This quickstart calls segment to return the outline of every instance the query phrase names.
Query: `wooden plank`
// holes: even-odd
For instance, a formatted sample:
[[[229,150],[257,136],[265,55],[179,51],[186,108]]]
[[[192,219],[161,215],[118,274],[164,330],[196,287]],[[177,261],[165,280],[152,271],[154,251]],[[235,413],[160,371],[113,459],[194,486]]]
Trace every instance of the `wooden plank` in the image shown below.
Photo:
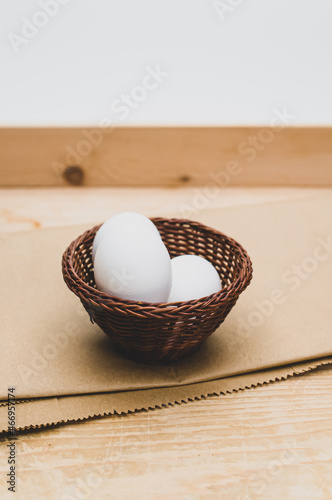
[[[254,186],[332,186],[332,127],[287,128],[259,127],[118,127],[113,129],[85,128],[0,128],[0,186],[61,186],[74,184],[92,186],[160,186],[164,187],[185,185]]]
[[[19,434],[16,441],[18,472],[16,499],[38,498],[61,499],[88,498],[129,500],[134,499],[187,499],[220,498],[242,500],[250,498],[275,500],[308,498],[326,500],[331,498],[332,486],[331,466],[332,454],[332,369],[323,368],[302,376],[220,397],[212,396],[202,400],[165,408],[103,418]],[[31,230],[38,231],[40,226],[51,226],[103,220],[107,211],[124,209],[124,200],[133,198],[133,209],[168,214],[170,199],[179,191],[181,200],[187,190],[117,190],[85,188],[81,189],[3,189],[0,193],[1,206],[5,219],[2,230],[7,232],[24,229],[17,224],[29,222]],[[288,195],[285,189],[230,190],[217,201],[225,206],[230,204],[233,197],[236,204],[257,203]],[[0,480],[0,496],[5,498],[7,487],[6,481],[9,438],[0,438],[2,483]],[[313,196],[313,190],[303,189],[291,196]]]
[[[142,499],[232,499],[236,500],[331,499],[332,480],[331,471],[332,449],[330,444],[332,438],[331,421],[332,417],[331,368],[258,388],[171,407],[103,418],[17,435],[16,446],[18,461],[17,499],[37,498],[60,499],[117,499],[121,500]],[[4,478],[8,470],[8,439],[1,443],[3,458],[1,470]],[[2,483],[1,494],[5,497],[5,478]]]
[[[67,186],[62,188],[56,187],[0,188],[0,234],[10,232],[77,224],[87,224],[91,227],[120,212],[127,211],[137,211],[147,216],[162,216],[166,217],[179,216],[182,212],[180,207],[192,207],[196,206],[194,202],[200,192],[204,195],[204,188],[194,187],[163,188],[159,187],[140,188],[102,187],[84,187],[80,188]],[[260,204],[277,201],[321,196],[322,192],[332,194],[332,189],[312,188],[283,188],[279,187],[259,188],[230,188],[220,190],[217,196],[203,199],[204,209],[215,209],[240,205]],[[194,210],[189,214],[186,209],[182,216],[196,218],[197,212],[203,208],[201,204],[199,210]]]

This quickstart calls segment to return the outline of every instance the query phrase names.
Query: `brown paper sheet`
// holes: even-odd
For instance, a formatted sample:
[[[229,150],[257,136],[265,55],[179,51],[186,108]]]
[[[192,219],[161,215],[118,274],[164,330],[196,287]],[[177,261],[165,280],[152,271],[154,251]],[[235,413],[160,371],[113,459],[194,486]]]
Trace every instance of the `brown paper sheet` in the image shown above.
[[[332,196],[327,195],[305,200],[274,203],[263,205],[201,212],[191,217],[219,229],[239,240],[251,255],[254,266],[254,279],[224,323],[203,345],[198,353],[177,365],[166,367],[144,366],[124,359],[113,350],[112,344],[96,325],[92,325],[78,300],[67,288],[62,279],[60,265],[62,252],[71,240],[86,228],[81,226],[77,227],[43,230],[37,232],[11,235],[2,240],[2,255],[0,270],[3,285],[0,292],[0,302],[3,312],[2,338],[4,347],[0,369],[0,400],[6,401],[8,387],[13,386],[17,398],[24,399],[81,395],[100,393],[121,393],[130,410],[132,406],[132,394],[154,389],[167,388],[170,402],[174,398],[171,393],[180,386],[193,388],[200,383],[221,379],[332,355],[331,325],[332,321],[331,295],[332,289]],[[32,411],[31,403],[24,403],[25,411]],[[82,419],[89,412],[82,408]],[[201,395],[197,386],[197,398]]]
[[[66,423],[96,417],[132,412],[139,410],[146,410],[164,407],[204,398],[208,396],[236,392],[240,390],[249,389],[269,383],[287,380],[290,376],[301,375],[320,367],[332,365],[332,357],[288,366],[206,382],[167,388],[152,389],[87,395],[65,396],[57,398],[45,398],[32,400],[24,404],[16,406],[16,430],[40,428],[61,423]],[[6,404],[0,408],[0,433],[7,430],[8,420]]]

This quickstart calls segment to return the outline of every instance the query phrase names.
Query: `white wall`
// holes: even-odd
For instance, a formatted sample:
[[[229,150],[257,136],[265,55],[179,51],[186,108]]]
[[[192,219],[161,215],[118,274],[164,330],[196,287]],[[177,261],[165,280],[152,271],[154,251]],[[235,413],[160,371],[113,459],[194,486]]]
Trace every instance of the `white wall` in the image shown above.
[[[127,124],[267,124],[276,111],[285,108],[291,116],[289,124],[332,124],[332,118],[332,56],[332,0],[218,0],[229,8],[224,16],[218,14],[213,0],[13,0],[2,4],[0,22],[1,35],[0,44],[1,67],[0,90],[0,125],[65,125],[96,124],[105,119]],[[154,82],[147,75],[147,67],[155,68],[157,64],[167,75],[151,91],[134,88],[141,83],[151,86]],[[118,110],[122,94],[133,92],[131,108],[127,104]],[[40,13],[42,2],[53,7],[53,17]],[[26,32],[27,20],[46,25]]]

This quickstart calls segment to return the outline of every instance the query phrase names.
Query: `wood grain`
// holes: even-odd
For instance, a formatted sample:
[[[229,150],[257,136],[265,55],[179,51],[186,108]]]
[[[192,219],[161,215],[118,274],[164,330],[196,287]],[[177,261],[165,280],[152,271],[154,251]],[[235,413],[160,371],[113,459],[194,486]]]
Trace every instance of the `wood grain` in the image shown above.
[[[229,188],[220,190],[216,197],[202,198],[201,204],[195,205],[200,193],[204,195],[204,187],[164,188],[75,188],[71,187],[63,188],[18,188],[12,189],[0,188],[0,231],[5,232],[18,231],[77,224],[88,224],[92,226],[103,221],[118,212],[125,211],[138,211],[148,216],[169,216],[182,214],[182,207],[192,208],[192,212],[185,211],[184,216],[193,218],[202,208],[205,199],[204,210],[248,204],[256,204],[291,199],[308,198],[330,191],[325,189],[301,188]]]
[[[330,499],[332,494],[331,464],[332,460],[332,424],[331,370],[323,370],[259,388],[172,407],[98,419],[51,429],[26,433],[17,438],[17,453],[19,462],[18,499],[71,499],[75,498],[148,499],[162,498],[189,499],[222,498],[238,500],[251,499]],[[1,473],[6,471],[6,441],[2,441]],[[1,493],[5,489],[2,482]]]
[[[190,185],[233,186],[290,186],[332,186],[332,127],[282,127],[281,121],[277,127],[119,127],[111,129],[87,128],[0,128],[0,186],[61,186],[73,184],[92,186],[159,186],[164,187]]]
[[[52,499],[56,500],[91,499],[150,499],[199,500],[204,499],[261,500],[329,500],[332,496],[332,369],[323,368],[302,376],[225,396],[215,397],[176,406],[93,420],[21,434],[16,441],[18,468],[17,499]],[[57,224],[87,222],[91,219],[104,220],[106,208],[118,211],[122,209],[124,194],[138,210],[162,213],[175,207],[178,194],[168,190],[132,190],[116,194],[116,190],[95,190],[55,189],[35,190],[9,190],[0,190],[1,207],[11,215],[2,219],[2,230],[8,232],[21,229],[32,230]],[[292,190],[231,190],[213,202],[221,206],[234,203],[255,203],[292,196],[312,196],[317,190],[306,189]],[[5,475],[8,470],[8,439],[1,439],[0,444],[0,498],[13,498],[12,493],[6,491]],[[180,198],[187,196],[186,191],[180,190]],[[27,221],[19,221],[25,213]]]

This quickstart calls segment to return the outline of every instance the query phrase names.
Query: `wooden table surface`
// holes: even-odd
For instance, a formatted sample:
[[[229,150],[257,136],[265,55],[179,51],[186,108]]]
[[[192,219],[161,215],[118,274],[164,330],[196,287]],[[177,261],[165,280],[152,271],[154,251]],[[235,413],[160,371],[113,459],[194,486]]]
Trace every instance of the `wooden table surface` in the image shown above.
[[[332,499],[332,368],[322,368],[311,373],[261,387],[166,408],[102,418],[20,434],[16,442],[18,466],[17,499],[87,499],[91,498],[124,499],[232,499],[236,500],[259,499]],[[57,188],[51,189],[0,189],[0,227],[2,231],[37,230],[41,227],[101,222],[117,211],[134,210],[150,215],[166,215],[178,212],[179,204],[189,202],[193,197],[193,190],[189,188],[165,189]],[[309,197],[318,191],[313,189],[228,189],[210,203],[208,208],[291,198]],[[1,471],[0,498],[12,498],[12,493],[6,491],[5,475],[8,471],[6,439],[1,439]]]

